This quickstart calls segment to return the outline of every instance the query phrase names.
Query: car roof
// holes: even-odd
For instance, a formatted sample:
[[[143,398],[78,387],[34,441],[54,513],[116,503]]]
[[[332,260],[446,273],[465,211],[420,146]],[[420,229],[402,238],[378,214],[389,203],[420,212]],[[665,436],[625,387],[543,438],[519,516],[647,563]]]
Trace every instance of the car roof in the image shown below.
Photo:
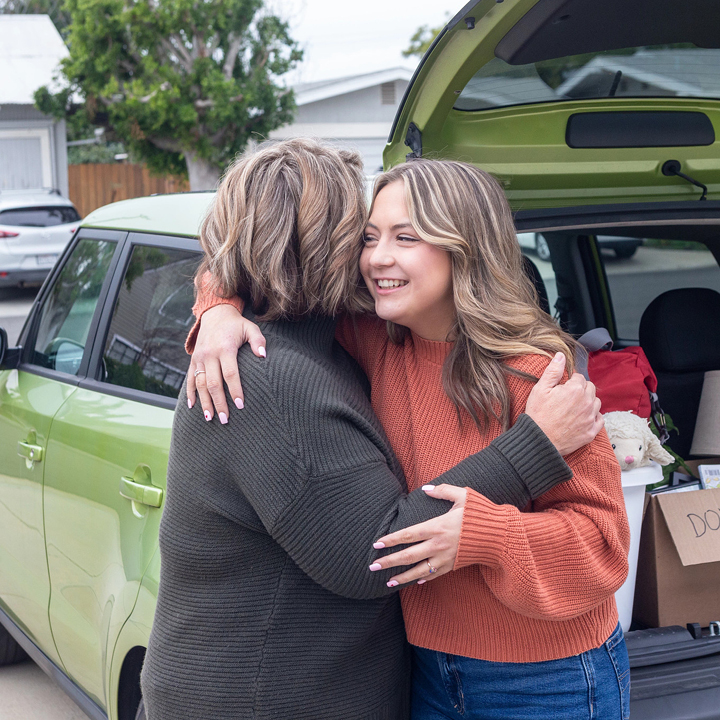
[[[122,201],[107,205],[92,212],[82,222],[80,227],[89,227],[185,236],[190,237],[197,237],[200,226],[215,196],[213,191],[158,195]]]
[[[68,199],[60,195],[54,189],[28,189],[26,190],[4,190],[0,191],[0,211],[5,210],[18,208],[41,207],[55,206],[74,207],[73,203]]]

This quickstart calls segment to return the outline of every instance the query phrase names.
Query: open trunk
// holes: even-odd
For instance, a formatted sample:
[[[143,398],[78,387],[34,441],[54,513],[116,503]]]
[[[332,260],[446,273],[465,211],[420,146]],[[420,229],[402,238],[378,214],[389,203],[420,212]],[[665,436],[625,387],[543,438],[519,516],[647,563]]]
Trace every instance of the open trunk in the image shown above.
[[[669,289],[705,287],[720,292],[720,201],[699,203],[655,203],[602,205],[519,211],[515,217],[519,235],[537,234],[544,238],[551,256],[545,263],[530,246],[524,252],[540,270],[552,314],[575,336],[599,326],[609,328],[619,347],[638,344],[637,330],[644,311],[653,299]],[[631,717],[635,720],[713,720],[720,718],[720,636],[711,636],[709,628],[687,628],[683,625],[649,628],[635,620],[626,636],[631,666]],[[598,236],[642,239],[643,243],[630,260],[614,256],[595,241]],[[698,398],[688,394],[679,399],[680,407],[664,407],[672,417],[696,417]],[[692,428],[684,428],[669,441],[687,458],[688,436],[692,438]],[[661,404],[665,405],[661,372],[658,392]],[[715,338],[697,337],[697,343],[717,342]],[[692,623],[698,619],[688,615],[685,622]]]

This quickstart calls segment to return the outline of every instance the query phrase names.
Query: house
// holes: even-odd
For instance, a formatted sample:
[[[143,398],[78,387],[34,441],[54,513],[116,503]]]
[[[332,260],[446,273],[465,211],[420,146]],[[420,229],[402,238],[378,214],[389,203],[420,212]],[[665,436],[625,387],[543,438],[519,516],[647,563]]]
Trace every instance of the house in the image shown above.
[[[375,72],[294,85],[297,108],[294,122],[270,133],[270,139],[282,139],[301,136],[311,136],[334,142],[341,146],[358,150],[363,157],[366,174],[371,175],[382,170],[382,155],[398,106],[412,75],[412,70],[400,67]]]
[[[3,40],[0,55],[0,190],[17,189],[56,188],[64,197],[68,196],[68,179],[65,123],[44,115],[34,107],[33,94],[40,87],[51,83],[60,60],[69,54],[59,33],[47,15],[0,14],[0,36]]]

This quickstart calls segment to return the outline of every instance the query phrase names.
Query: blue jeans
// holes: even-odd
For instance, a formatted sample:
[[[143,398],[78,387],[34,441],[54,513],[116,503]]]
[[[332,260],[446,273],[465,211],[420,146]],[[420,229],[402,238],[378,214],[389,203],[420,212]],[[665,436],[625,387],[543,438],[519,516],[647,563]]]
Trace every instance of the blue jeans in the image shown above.
[[[468,720],[629,720],[630,671],[627,651],[621,627],[618,625],[606,642],[600,647],[575,656],[545,662],[519,663],[490,662],[414,647],[412,703],[412,720],[442,720],[464,718]]]

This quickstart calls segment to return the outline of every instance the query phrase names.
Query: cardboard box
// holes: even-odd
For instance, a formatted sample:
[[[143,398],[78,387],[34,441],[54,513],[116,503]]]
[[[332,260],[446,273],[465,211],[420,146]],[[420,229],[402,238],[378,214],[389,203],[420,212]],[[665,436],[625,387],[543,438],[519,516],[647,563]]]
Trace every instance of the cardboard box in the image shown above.
[[[644,516],[640,545],[633,615],[634,619],[650,627],[684,624],[695,621],[705,627],[712,621],[720,621],[720,490],[713,489],[651,496]]]

